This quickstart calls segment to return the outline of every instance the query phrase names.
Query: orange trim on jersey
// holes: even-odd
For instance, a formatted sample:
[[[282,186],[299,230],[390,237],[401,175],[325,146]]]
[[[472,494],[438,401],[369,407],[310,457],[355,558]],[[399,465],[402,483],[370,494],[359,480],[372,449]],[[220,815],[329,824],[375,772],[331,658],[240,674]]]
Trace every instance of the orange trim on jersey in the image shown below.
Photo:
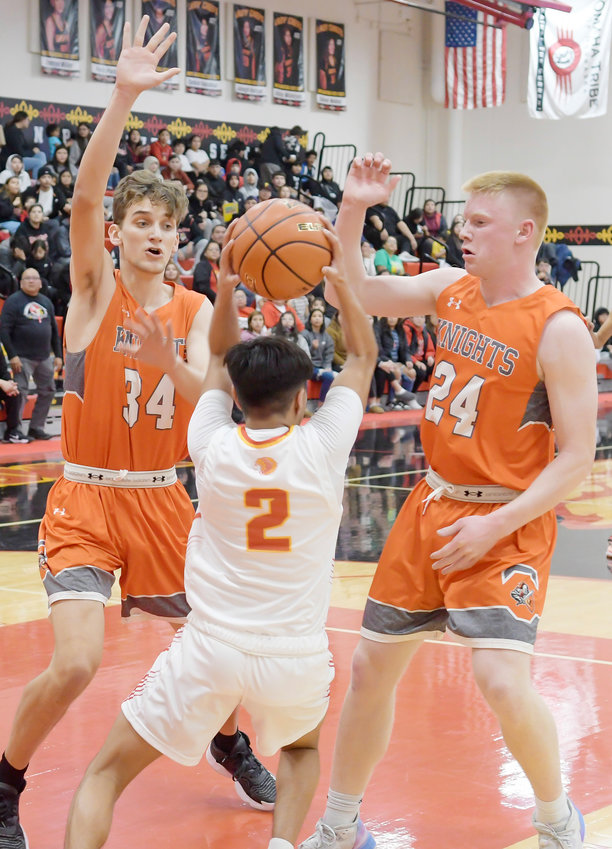
[[[255,447],[259,448],[270,447],[279,443],[291,434],[295,426],[291,426],[287,432],[277,437],[273,437],[269,439],[261,441],[257,441],[250,438],[247,433],[245,424],[238,427],[238,434],[244,443],[251,447]]]

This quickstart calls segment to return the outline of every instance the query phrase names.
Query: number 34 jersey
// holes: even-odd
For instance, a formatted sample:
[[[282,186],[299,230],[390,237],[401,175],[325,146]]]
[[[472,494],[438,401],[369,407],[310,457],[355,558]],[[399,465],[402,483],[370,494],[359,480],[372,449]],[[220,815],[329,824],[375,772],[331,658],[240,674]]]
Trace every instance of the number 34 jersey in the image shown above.
[[[187,454],[186,438],[188,423],[194,407],[177,393],[170,376],[122,352],[121,345],[133,340],[133,336],[125,326],[126,319],[134,315],[139,305],[122,283],[119,272],[115,272],[116,288],[96,335],[86,349],[78,353],[67,352],[65,388],[62,416],[62,449],[65,460],[85,466],[136,471],[168,469]],[[171,321],[178,355],[185,358],[186,340],[193,321],[204,300],[200,294],[175,286],[172,299],[155,312],[163,324]]]
[[[218,389],[203,394],[189,426],[189,450],[195,466],[199,505],[188,543],[185,573],[186,592],[195,623],[204,623],[208,632],[253,653],[308,653],[313,646],[319,650],[329,603],[333,558],[341,513],[346,464],[362,418],[363,408],[357,393],[346,387],[331,388],[324,404],[306,426],[268,430],[251,430],[231,422],[231,397]],[[221,628],[234,635],[226,637]]]
[[[478,278],[467,275],[444,289],[437,299],[438,328],[436,357],[421,431],[423,448],[431,466],[448,482],[462,484],[495,484],[523,491],[553,458],[554,446],[551,416],[546,388],[537,371],[537,354],[544,325],[551,315],[566,308],[580,316],[578,308],[558,290],[547,285],[524,297],[488,307],[482,296]]]

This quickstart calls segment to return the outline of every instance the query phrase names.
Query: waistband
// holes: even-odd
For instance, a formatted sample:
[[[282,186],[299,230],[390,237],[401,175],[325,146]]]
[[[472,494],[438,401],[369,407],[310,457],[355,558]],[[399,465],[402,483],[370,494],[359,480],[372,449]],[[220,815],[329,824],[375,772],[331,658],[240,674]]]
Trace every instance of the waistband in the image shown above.
[[[484,485],[452,484],[443,479],[437,472],[430,467],[427,471],[425,480],[432,491],[423,501],[425,509],[432,500],[438,501],[442,496],[455,500],[467,502],[496,503],[508,503],[522,493],[499,485]]]
[[[176,483],[177,477],[175,466],[169,469],[156,471],[142,471],[114,470],[85,466],[65,461],[64,468],[64,476],[67,480],[99,486],[130,488],[153,488],[170,486]]]
[[[328,642],[327,633],[323,630],[316,634],[300,636],[277,635],[266,635],[249,632],[239,632],[205,620],[193,612],[189,616],[189,622],[198,630],[245,653],[260,656],[280,657],[307,656],[319,654],[328,651]]]

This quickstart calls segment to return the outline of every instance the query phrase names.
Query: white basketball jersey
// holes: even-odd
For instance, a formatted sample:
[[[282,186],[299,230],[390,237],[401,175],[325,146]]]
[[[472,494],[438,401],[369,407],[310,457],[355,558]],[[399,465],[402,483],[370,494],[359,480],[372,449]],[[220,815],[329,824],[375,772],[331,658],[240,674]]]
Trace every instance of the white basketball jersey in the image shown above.
[[[231,423],[229,396],[219,391],[207,392],[199,402],[190,426],[189,443],[196,470],[199,509],[188,542],[185,579],[187,598],[198,621],[244,634],[299,639],[322,635],[328,609],[332,574],[332,563],[341,515],[345,467],[362,418],[363,407],[356,393],[344,386],[330,390],[327,401],[307,426],[255,431]]]

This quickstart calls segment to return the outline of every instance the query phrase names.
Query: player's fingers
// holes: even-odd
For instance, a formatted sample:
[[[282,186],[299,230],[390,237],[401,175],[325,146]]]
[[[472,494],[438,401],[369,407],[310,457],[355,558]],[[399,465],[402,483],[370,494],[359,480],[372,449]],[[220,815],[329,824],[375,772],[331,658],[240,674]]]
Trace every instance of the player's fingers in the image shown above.
[[[154,52],[154,56],[158,61],[164,56],[171,46],[176,40],[177,36],[176,32],[171,32],[168,36],[158,48]]]
[[[166,22],[152,35],[147,44],[147,49],[151,50],[151,52],[155,52],[158,47],[161,43],[167,34],[169,29],[169,24]]]
[[[382,162],[381,165],[381,171],[386,175],[388,175],[391,169],[392,165],[391,160],[385,157]]]
[[[380,169],[385,158],[383,154],[381,152],[377,152],[374,156],[373,163],[374,167],[378,169]]]
[[[122,46],[122,50],[125,50],[131,47],[131,26],[129,22],[125,22],[123,30]]]
[[[367,152],[363,158],[363,164],[366,168],[371,166],[374,159],[374,157],[372,153],[371,152]]]
[[[457,533],[461,528],[460,520],[449,526],[446,526],[437,530],[437,534],[443,537],[447,536],[451,536]]]
[[[135,34],[133,42],[134,46],[140,47],[144,44],[144,40],[149,22],[149,15],[144,15],[141,20],[137,30]]]

